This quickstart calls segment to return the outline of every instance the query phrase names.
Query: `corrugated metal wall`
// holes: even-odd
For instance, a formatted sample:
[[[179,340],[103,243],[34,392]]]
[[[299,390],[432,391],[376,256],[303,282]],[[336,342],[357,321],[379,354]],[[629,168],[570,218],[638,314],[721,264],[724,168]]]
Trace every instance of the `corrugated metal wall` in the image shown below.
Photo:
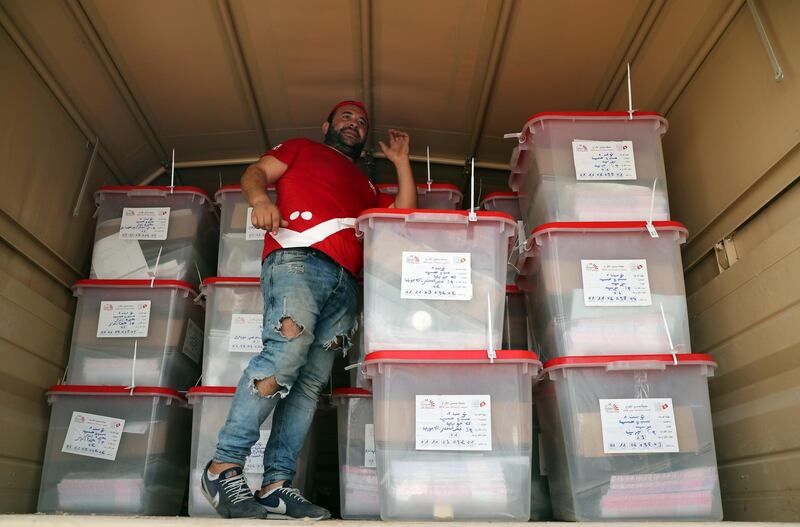
[[[800,185],[792,185],[800,175],[800,3],[790,0],[759,2],[764,22],[786,77],[776,83],[768,57],[748,8],[744,6],[669,113],[670,129],[664,142],[673,217],[686,223],[692,236],[684,251],[694,352],[711,353],[720,364],[710,387],[725,518],[729,520],[796,521],[800,518],[800,272]],[[739,260],[720,272],[713,245],[730,235]]]
[[[29,512],[35,510],[49,415],[43,392],[62,376],[67,358],[74,306],[69,285],[88,270],[94,207],[90,191],[82,201],[78,216],[73,218],[73,212],[91,152],[85,137],[5,32],[0,31],[0,171],[2,177],[0,190],[0,308],[0,428],[0,512]],[[89,190],[111,179],[107,167],[98,160],[92,172]]]

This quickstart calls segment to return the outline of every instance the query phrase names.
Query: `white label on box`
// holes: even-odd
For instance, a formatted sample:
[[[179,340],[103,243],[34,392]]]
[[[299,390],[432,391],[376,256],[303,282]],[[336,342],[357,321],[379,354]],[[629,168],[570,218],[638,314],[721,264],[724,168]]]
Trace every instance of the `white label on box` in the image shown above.
[[[368,422],[365,426],[365,444],[364,467],[369,468],[376,468],[376,456],[374,436],[374,424]]]
[[[203,341],[204,335],[202,330],[195,322],[190,319],[188,319],[185,338],[183,343],[182,352],[186,355],[193,361],[199,365],[203,348]]]
[[[648,399],[599,399],[604,449],[604,453],[611,454],[622,453],[660,453],[679,452],[678,438],[672,402],[672,398],[652,398]]]
[[[416,450],[446,450],[491,451],[491,407],[489,395],[416,395]]]
[[[577,180],[596,181],[631,180],[637,180],[632,141],[603,141],[581,140],[575,139],[572,143],[574,165]]]
[[[141,300],[137,301],[101,301],[96,338],[131,337],[148,337],[149,320],[151,304],[151,300]]]
[[[259,240],[263,241],[266,234],[266,230],[255,227],[252,223],[252,215],[253,207],[249,207],[247,210],[246,223],[246,233],[245,237],[246,241]]]
[[[247,314],[233,313],[231,321],[228,352],[235,352],[258,353],[262,351],[263,345],[262,341],[263,319],[263,314]]]
[[[73,411],[71,419],[62,448],[62,452],[102,459],[115,460],[126,420]]]
[[[246,458],[244,470],[245,473],[263,473],[264,469],[264,454],[271,430],[262,430],[260,432],[260,438],[251,448],[250,455]]]
[[[401,298],[410,299],[472,300],[471,270],[471,253],[427,252],[415,252],[403,251],[402,259]]]
[[[119,236],[121,240],[166,240],[167,238],[170,214],[170,207],[152,207],[150,208],[124,208],[121,220]]]
[[[642,259],[634,260],[581,260],[583,284],[584,304],[591,307],[624,306],[651,306],[652,302],[646,260]]]

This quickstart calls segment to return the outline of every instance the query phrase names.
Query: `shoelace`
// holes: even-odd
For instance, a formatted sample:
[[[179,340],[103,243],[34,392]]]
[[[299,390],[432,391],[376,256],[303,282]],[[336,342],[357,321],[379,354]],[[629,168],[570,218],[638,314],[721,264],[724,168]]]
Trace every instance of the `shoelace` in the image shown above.
[[[310,503],[310,501],[303,497],[300,492],[297,488],[285,487],[281,489],[286,496],[295,498],[302,502],[306,503]]]
[[[237,504],[253,497],[252,493],[243,476],[240,474],[235,476],[221,480],[220,484],[226,495],[233,504]]]

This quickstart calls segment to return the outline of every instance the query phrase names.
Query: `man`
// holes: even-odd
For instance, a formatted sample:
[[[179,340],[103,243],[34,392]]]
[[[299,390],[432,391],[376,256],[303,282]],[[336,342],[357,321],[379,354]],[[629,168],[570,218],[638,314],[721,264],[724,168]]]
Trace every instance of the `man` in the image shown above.
[[[242,191],[253,210],[251,220],[255,226],[266,230],[261,279],[265,302],[262,352],[251,360],[240,379],[225,426],[221,429],[214,459],[208,463],[201,482],[204,493],[222,517],[329,519],[330,512],[307,501],[291,486],[297,459],[313,418],[319,394],[327,383],[336,353],[346,353],[356,328],[357,287],[355,277],[363,263],[363,251],[355,235],[355,218],[365,209],[382,205],[373,184],[354,166],[365,143],[369,124],[366,110],[360,102],[344,101],[334,107],[323,126],[324,144],[304,139],[291,139],[273,148],[247,169],[242,178]],[[389,129],[389,145],[379,142],[381,150],[396,167],[399,190],[391,206],[413,209],[416,205],[416,190],[408,157],[409,137],[403,132]],[[264,472],[261,489],[253,497],[243,476],[242,465],[259,436],[259,427],[273,411],[272,428],[264,456]],[[264,188],[275,182],[279,201],[273,204]]]

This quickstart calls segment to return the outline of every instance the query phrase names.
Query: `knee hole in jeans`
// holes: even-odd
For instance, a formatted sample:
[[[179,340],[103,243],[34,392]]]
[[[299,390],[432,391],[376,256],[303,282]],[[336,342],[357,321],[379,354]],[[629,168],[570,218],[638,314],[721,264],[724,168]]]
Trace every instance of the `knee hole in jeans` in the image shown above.
[[[279,320],[280,326],[275,329],[284,337],[291,340],[299,336],[305,330],[304,326],[298,324],[289,316],[284,316]]]
[[[274,395],[280,391],[281,387],[274,376],[271,376],[266,378],[258,379],[253,380],[253,387],[255,391],[257,391],[260,396],[265,397],[269,397]]]

